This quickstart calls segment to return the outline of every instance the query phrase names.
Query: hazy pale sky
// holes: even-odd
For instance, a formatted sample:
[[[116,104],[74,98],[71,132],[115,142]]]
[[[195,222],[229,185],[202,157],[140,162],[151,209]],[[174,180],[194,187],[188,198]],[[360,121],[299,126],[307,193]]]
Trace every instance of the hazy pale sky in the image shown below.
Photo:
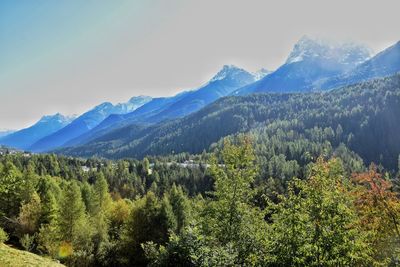
[[[66,114],[79,114],[104,101],[123,102],[136,95],[167,96],[186,89],[194,89],[207,81],[225,64],[233,64],[254,72],[263,67],[272,70],[284,62],[295,42],[303,35],[316,36],[340,41],[349,40],[364,43],[377,52],[400,40],[400,0],[331,0],[281,0],[277,1],[237,0],[114,0],[1,0],[0,5],[0,128],[20,128],[29,126],[43,115],[59,112]]]

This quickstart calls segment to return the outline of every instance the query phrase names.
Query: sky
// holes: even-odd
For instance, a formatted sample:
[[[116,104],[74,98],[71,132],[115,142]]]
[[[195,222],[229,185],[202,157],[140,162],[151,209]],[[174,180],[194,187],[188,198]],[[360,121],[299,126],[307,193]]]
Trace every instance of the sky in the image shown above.
[[[80,114],[105,101],[114,103],[123,102],[136,95],[169,96],[184,90],[194,89],[205,83],[226,64],[232,64],[250,71],[266,68],[272,70],[283,64],[296,41],[304,35],[326,38],[337,41],[353,41],[365,44],[374,51],[378,52],[400,40],[400,0],[331,0],[241,0],[85,0],[0,0],[0,129],[18,129],[27,127],[45,115],[59,113],[68,115]]]

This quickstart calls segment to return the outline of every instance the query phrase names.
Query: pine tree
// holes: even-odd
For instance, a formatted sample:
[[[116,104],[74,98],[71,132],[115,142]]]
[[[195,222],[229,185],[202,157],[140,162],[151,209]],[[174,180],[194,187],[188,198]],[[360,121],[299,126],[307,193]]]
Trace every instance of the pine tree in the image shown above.
[[[97,207],[95,206],[96,202],[94,198],[95,197],[94,195],[93,188],[88,182],[84,182],[81,187],[81,191],[82,199],[85,205],[85,210],[90,214],[94,214]]]
[[[61,203],[60,208],[59,228],[60,232],[60,239],[64,242],[71,245],[73,249],[90,249],[92,230],[88,222],[84,204],[82,200],[81,193],[80,189],[76,182],[69,182],[66,187]]]
[[[95,206],[98,210],[97,212],[101,211],[108,212],[110,208],[112,201],[109,192],[108,184],[102,172],[96,174],[96,181],[94,185],[94,198]]]
[[[96,231],[94,235],[94,239],[95,251],[101,246],[101,244],[108,241],[108,236],[110,221],[110,212],[112,201],[110,195],[108,191],[108,184],[102,172],[96,174],[96,181],[94,185],[93,191],[93,195],[94,203],[93,202],[94,211],[91,220]]]
[[[188,200],[186,196],[183,191],[181,186],[177,187],[174,183],[169,194],[169,200],[176,218],[177,224],[177,231],[179,232],[188,224],[190,216],[190,208]]]

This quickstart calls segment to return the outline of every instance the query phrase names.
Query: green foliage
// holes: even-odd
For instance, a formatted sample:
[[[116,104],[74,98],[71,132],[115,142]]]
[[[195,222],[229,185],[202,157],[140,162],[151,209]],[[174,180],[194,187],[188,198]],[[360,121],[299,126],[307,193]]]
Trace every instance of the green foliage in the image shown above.
[[[179,232],[187,225],[188,225],[190,218],[190,205],[186,195],[185,194],[181,186],[176,186],[174,183],[169,193],[169,201],[172,207],[173,212],[175,216],[177,225],[176,228],[177,232]]]
[[[39,196],[36,192],[34,193],[33,193],[29,202],[23,204],[20,210],[20,212],[17,220],[19,224],[20,228],[20,232],[23,234],[31,234],[35,233],[38,229],[40,220],[42,215],[42,208],[41,201]]]
[[[23,194],[24,188],[25,183],[21,173],[12,162],[6,161],[1,169],[2,173],[0,174],[1,178],[0,183],[0,214],[10,217],[14,214],[18,214],[20,205],[24,198]]]
[[[60,234],[59,229],[58,222],[54,220],[53,220],[48,224],[42,224],[39,230],[38,235],[38,250],[43,253],[47,254],[56,259],[59,255],[60,247],[61,244],[60,239]]]
[[[167,197],[164,197],[161,201],[156,197],[153,192],[148,192],[145,197],[134,202],[132,208],[130,215],[126,223],[122,238],[125,249],[125,258],[130,264],[137,265],[142,265],[147,262],[141,244],[150,241],[160,244],[164,244],[168,239],[168,231],[176,228],[176,219],[173,213],[172,208]]]
[[[80,189],[76,182],[68,182],[64,189],[65,191],[60,206],[59,233],[60,241],[71,246],[73,251],[72,257],[77,252],[79,257],[82,257],[86,253],[91,251],[92,244],[91,240],[93,231],[92,227],[89,223],[84,204],[82,200]]]
[[[254,163],[255,159],[251,145],[249,140],[244,139],[239,147],[226,142],[222,154],[222,166],[219,166],[216,157],[212,158],[210,170],[215,179],[215,190],[214,194],[216,201],[211,203],[209,212],[210,216],[206,218],[207,226],[223,243],[227,243],[233,240],[241,231],[243,224],[242,219],[249,207],[249,201],[253,196],[253,192],[251,186],[257,171]]]
[[[258,208],[253,205],[252,201],[254,194],[253,183],[257,173],[257,167],[255,164],[255,158],[251,142],[247,137],[240,139],[238,144],[234,145],[227,141],[225,143],[221,155],[222,162],[219,165],[215,157],[211,159],[211,165],[210,169],[215,179],[215,193],[213,193],[215,200],[210,202],[204,211],[206,215],[202,219],[202,228],[205,234],[214,237],[218,245],[217,250],[229,252],[234,263],[240,265],[246,265],[259,264],[262,256],[265,250],[265,239],[266,223],[264,220],[264,213]]]
[[[301,129],[305,125],[295,121],[277,121],[251,131],[250,138],[242,135],[229,137],[212,147],[216,153],[199,155],[180,154],[142,160],[127,159],[116,161],[93,159],[84,160],[60,156],[11,154],[0,156],[0,206],[1,216],[0,241],[4,242],[6,234],[10,236],[7,243],[53,257],[69,266],[327,266],[396,266],[399,258],[400,201],[398,195],[398,178],[391,180],[382,165],[366,172],[361,158],[349,149],[348,144],[341,144],[339,139],[346,135],[348,125],[309,128],[303,136],[291,128]],[[203,160],[209,160],[210,166]]]
[[[109,192],[108,184],[105,178],[103,173],[99,172],[101,173],[96,174],[96,181],[94,184],[94,199],[95,213],[102,211],[108,212],[110,208],[111,202],[111,198]]]
[[[35,236],[34,235],[24,234],[20,239],[19,241],[23,248],[28,251],[32,251],[34,249],[35,243],[34,245],[35,240]]]
[[[370,264],[370,251],[367,241],[367,235],[360,229],[353,199],[349,193],[348,182],[344,179],[342,167],[338,159],[325,162],[320,158],[312,168],[310,176],[306,181],[294,180],[291,184],[288,195],[281,197],[281,202],[273,207],[275,210],[271,218],[272,222],[269,238],[270,248],[268,261],[274,266],[278,265],[283,266],[353,266]]]
[[[0,244],[5,242],[7,241],[9,237],[7,233],[0,227]]]

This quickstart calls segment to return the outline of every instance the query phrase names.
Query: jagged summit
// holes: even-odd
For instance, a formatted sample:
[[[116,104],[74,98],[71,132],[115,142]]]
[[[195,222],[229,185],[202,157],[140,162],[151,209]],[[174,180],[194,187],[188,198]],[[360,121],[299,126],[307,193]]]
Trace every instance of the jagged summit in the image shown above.
[[[135,104],[138,103],[147,102],[151,100],[152,98],[153,97],[142,95],[138,95],[140,96],[135,96],[131,98],[130,98],[128,102],[131,103]]]
[[[99,110],[107,108],[109,108],[113,107],[113,104],[110,102],[104,102],[94,107],[93,110]]]
[[[61,114],[62,113],[57,113],[53,115],[48,115],[42,116],[38,122],[36,123],[47,123],[52,121],[67,122],[71,122],[75,117],[75,115],[66,116]]]
[[[247,78],[251,76],[251,74],[245,70],[234,65],[224,65],[220,71],[209,81],[211,82],[226,79],[233,79],[231,80],[237,79],[241,79],[245,77],[243,76],[247,76]]]
[[[254,76],[256,80],[259,80],[263,78],[269,74],[273,72],[271,71],[270,71],[264,68],[261,68],[261,69],[253,73],[253,77]]]
[[[336,42],[320,38],[314,38],[307,36],[303,36],[294,46],[289,56],[286,61],[286,64],[310,60],[326,60],[345,65],[354,66],[359,64],[371,57],[371,49],[363,45],[352,42]]]

